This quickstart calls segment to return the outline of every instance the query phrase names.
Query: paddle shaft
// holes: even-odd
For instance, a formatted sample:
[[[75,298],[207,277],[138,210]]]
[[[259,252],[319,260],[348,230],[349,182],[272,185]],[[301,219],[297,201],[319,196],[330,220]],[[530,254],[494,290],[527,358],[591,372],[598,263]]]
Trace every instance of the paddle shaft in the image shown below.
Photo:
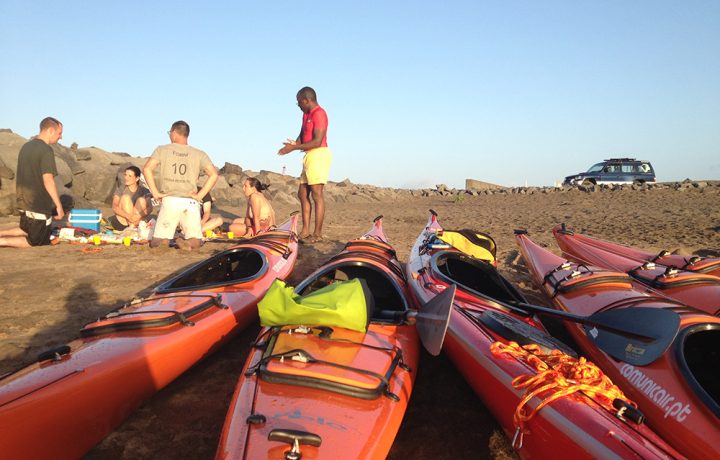
[[[620,335],[644,341],[654,341],[656,338],[640,334],[610,325],[591,319],[591,317],[586,317],[577,315],[563,311],[520,302],[502,302],[503,304],[516,311],[530,311],[542,315],[550,316],[592,326],[612,332]]]

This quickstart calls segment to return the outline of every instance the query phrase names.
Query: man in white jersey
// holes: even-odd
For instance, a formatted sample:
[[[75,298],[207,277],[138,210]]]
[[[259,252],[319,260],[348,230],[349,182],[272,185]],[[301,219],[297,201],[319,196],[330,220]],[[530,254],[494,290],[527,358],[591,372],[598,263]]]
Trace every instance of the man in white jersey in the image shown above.
[[[218,179],[218,172],[205,152],[188,145],[188,139],[190,131],[189,125],[183,121],[176,121],[169,132],[171,143],[157,147],[143,168],[146,181],[153,196],[161,205],[152,239],[150,243],[150,247],[168,246],[170,240],[174,238],[176,229],[179,225],[184,237],[175,239],[177,246],[182,249],[191,250],[199,248],[202,241],[200,207],[204,196],[211,191]],[[202,188],[197,189],[197,183],[202,169],[209,176]],[[159,166],[159,189],[156,184],[154,169]]]

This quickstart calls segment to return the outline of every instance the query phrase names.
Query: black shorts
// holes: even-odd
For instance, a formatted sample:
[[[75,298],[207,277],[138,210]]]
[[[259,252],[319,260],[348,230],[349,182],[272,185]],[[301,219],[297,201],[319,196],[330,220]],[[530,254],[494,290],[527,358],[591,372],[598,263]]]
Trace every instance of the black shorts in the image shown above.
[[[47,221],[42,219],[35,219],[29,217],[23,213],[20,218],[20,227],[27,235],[26,239],[30,246],[34,246],[49,245],[52,228],[52,225],[47,223]]]
[[[111,226],[114,230],[121,231],[127,228],[128,226],[123,224],[118,220],[117,216],[113,215],[113,216],[108,217],[107,221]]]

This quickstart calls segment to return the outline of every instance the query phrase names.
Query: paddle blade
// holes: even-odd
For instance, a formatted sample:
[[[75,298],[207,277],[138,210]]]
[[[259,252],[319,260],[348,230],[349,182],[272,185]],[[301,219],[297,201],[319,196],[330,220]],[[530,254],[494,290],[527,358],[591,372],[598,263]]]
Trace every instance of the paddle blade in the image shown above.
[[[431,355],[436,356],[440,354],[447,329],[456,290],[456,286],[453,284],[447,288],[441,293],[422,306],[416,317],[416,327],[421,340],[424,347]]]
[[[623,335],[610,329],[606,329],[587,324],[584,326],[588,336],[597,346],[601,350],[616,359],[637,366],[644,366],[653,362],[663,355],[674,340],[679,330],[680,318],[678,314],[670,310],[657,308],[633,307],[628,308],[608,310],[594,314],[589,317],[594,322],[636,333],[647,338],[639,338]]]

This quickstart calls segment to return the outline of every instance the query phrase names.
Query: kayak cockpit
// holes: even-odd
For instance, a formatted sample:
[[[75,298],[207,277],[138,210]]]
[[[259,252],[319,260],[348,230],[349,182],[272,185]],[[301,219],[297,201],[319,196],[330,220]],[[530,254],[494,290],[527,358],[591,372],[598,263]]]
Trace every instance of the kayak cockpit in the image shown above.
[[[717,371],[720,367],[720,324],[697,324],[682,330],[676,340],[676,352],[679,365],[687,381],[693,388],[696,394],[702,399],[705,404],[716,416],[720,417],[720,372]]]
[[[198,290],[210,287],[244,283],[262,277],[268,268],[268,263],[265,255],[257,249],[250,247],[238,247],[223,252],[197,264],[186,271],[162,284],[156,289],[156,293],[164,293],[182,291]]]
[[[304,296],[335,282],[359,278],[365,281],[373,297],[374,307],[371,320],[383,322],[402,322],[408,309],[407,301],[399,285],[387,273],[371,264],[360,262],[349,262],[331,266],[314,277],[306,280],[295,289],[297,293]]]
[[[436,275],[448,284],[457,284],[458,288],[475,295],[503,302],[525,302],[526,300],[521,293],[499,274],[496,268],[489,263],[454,251],[442,251],[433,255],[431,261],[431,268]]]

